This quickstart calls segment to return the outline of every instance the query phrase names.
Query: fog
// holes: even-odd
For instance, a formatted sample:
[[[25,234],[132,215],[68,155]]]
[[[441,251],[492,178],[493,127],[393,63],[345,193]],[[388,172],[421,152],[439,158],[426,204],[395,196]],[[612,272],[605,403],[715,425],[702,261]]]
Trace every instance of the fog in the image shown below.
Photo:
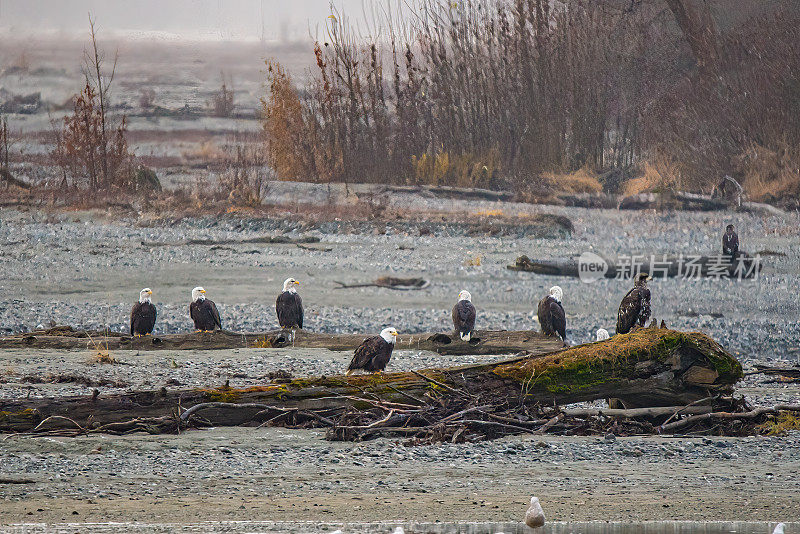
[[[87,15],[90,11],[96,19],[98,26],[106,36],[149,39],[220,41],[294,41],[306,39],[323,28],[327,18],[331,13],[330,3],[324,0],[195,0],[166,2],[158,0],[139,0],[132,2],[113,0],[0,0],[0,36],[47,35],[70,37],[82,37],[87,30]],[[355,19],[363,19],[363,10],[375,8],[379,3],[372,0],[336,0],[335,5]]]

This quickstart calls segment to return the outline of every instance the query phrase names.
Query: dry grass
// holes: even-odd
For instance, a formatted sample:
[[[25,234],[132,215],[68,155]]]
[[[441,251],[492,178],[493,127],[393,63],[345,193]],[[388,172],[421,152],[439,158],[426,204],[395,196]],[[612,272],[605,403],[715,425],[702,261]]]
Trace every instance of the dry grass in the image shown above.
[[[216,142],[208,140],[196,147],[182,152],[183,158],[189,163],[221,164],[227,160],[228,156],[227,152],[220,147]]]
[[[764,423],[759,425],[758,429],[763,435],[774,436],[783,435],[790,431],[800,430],[800,418],[795,412],[781,411],[775,418],[771,418]]]
[[[677,167],[669,163],[666,159],[657,157],[644,162],[642,166],[642,174],[625,182],[622,187],[622,192],[625,196],[654,192],[660,192],[671,188],[680,189],[680,173]]]
[[[754,144],[747,148],[735,161],[738,173],[741,177],[743,187],[748,198],[757,201],[773,201],[779,199],[792,198],[796,200],[800,199],[800,146],[791,147],[785,140],[775,149],[770,149],[760,145]]]
[[[476,212],[476,215],[483,217],[504,217],[505,215],[503,209],[496,209],[492,210],[480,210]]]
[[[107,339],[102,340],[95,340],[87,333],[88,336],[93,348],[93,356],[92,360],[101,364],[115,364],[119,363],[115,357],[111,355],[108,345]]]
[[[272,344],[270,340],[265,336],[254,341],[251,346],[253,348],[271,348]]]
[[[543,173],[542,178],[549,187],[556,191],[576,194],[583,193],[598,193],[602,192],[602,186],[598,179],[597,173],[585,166],[578,170],[570,173],[561,174],[549,172]]]
[[[436,186],[446,185],[469,188],[487,188],[491,186],[492,179],[500,170],[500,159],[499,150],[489,150],[485,155],[478,155],[470,153],[454,154],[447,151],[438,151],[432,154],[424,153],[420,156],[412,155],[411,164],[414,173],[415,183]]]
[[[476,256],[471,256],[465,259],[463,263],[464,267],[476,267],[482,265],[482,258],[481,254]]]

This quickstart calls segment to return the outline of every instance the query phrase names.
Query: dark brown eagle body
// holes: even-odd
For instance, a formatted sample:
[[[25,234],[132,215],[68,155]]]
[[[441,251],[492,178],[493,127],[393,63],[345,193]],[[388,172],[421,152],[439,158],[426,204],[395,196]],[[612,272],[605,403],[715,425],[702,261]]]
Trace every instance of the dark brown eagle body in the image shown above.
[[[303,329],[304,312],[302,304],[302,300],[299,294],[293,291],[284,291],[277,297],[276,304],[276,311],[280,327],[283,328],[296,328]]]
[[[461,338],[466,340],[474,329],[476,317],[476,310],[473,304],[468,300],[459,300],[453,308],[452,311],[452,318],[455,331]]]
[[[194,322],[195,330],[210,331],[217,329],[222,329],[221,325],[220,316],[216,306],[214,302],[208,299],[199,299],[190,303],[190,316]]]
[[[348,368],[348,372],[360,369],[369,372],[374,372],[383,371],[389,362],[394,347],[394,343],[389,343],[380,336],[376,336],[365,339],[355,351],[354,356]]]
[[[646,284],[647,282],[647,275],[640,274],[632,289],[623,298],[619,308],[616,330],[617,334],[625,334],[631,331],[634,326],[645,326],[646,322],[650,317],[651,311],[650,299],[651,295],[650,291]]]
[[[566,340],[566,322],[565,313],[560,302],[549,294],[539,301],[537,313],[541,329],[544,334],[550,336],[558,334],[562,340]]]
[[[143,335],[152,334],[156,322],[157,314],[156,307],[151,303],[146,301],[144,302],[138,302],[133,306],[130,318],[130,335]]]
[[[723,234],[722,241],[722,246],[723,254],[726,255],[731,256],[731,259],[736,259],[738,254],[739,246],[739,241],[737,233],[734,230],[732,225],[730,225],[726,228],[726,232]]]

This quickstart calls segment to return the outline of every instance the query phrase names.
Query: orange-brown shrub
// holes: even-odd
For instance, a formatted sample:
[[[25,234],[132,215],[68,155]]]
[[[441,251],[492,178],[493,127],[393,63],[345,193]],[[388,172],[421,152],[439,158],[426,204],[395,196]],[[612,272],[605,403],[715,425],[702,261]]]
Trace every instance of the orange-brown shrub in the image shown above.
[[[290,77],[283,67],[275,59],[266,60],[268,95],[262,99],[263,126],[266,139],[268,162],[279,179],[314,179],[314,164],[315,148],[312,142],[314,133],[306,126],[303,116],[303,106]]]
[[[57,136],[57,144],[54,151],[54,158],[61,168],[64,185],[80,188],[87,188],[93,191],[117,188],[126,189],[131,188],[132,170],[132,159],[125,136],[127,125],[126,116],[121,118],[115,129],[103,133],[103,115],[100,105],[100,96],[93,86],[87,81],[83,89],[75,100],[72,114],[64,117],[62,127]]]

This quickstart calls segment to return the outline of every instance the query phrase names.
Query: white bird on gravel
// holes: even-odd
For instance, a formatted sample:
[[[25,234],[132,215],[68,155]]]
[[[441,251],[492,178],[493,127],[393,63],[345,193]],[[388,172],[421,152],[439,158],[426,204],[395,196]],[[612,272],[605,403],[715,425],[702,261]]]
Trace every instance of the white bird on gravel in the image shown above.
[[[596,331],[596,341],[601,341],[606,340],[610,338],[609,333],[606,329],[601,328]]]
[[[530,506],[525,515],[525,524],[532,528],[538,528],[544,526],[545,522],[545,516],[538,498],[534,496],[531,499]]]
[[[777,524],[772,533],[773,534],[784,534],[785,523],[780,523],[778,524]]]

